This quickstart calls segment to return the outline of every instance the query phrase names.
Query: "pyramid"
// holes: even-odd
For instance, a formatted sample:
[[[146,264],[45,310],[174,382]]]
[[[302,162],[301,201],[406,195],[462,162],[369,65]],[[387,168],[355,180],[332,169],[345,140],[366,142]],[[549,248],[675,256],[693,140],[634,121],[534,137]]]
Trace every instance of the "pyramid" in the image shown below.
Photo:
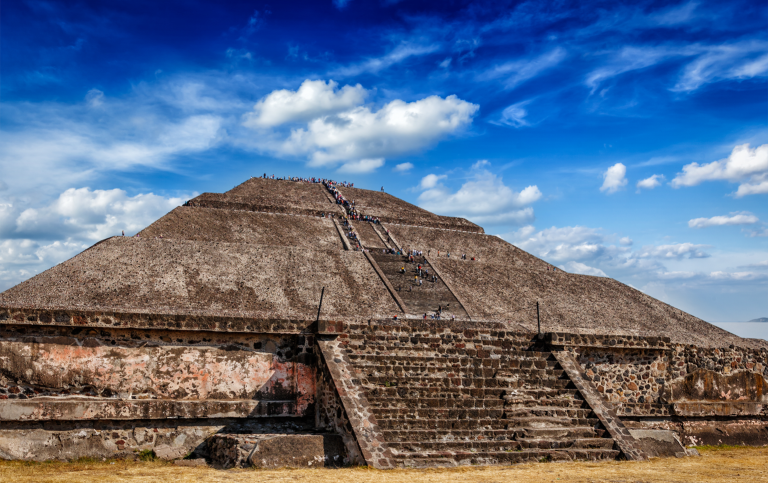
[[[337,445],[301,442],[315,450],[336,446],[338,454],[320,456],[328,464],[344,461],[380,467],[515,463],[521,461],[625,458],[642,459],[662,450],[631,434],[658,430],[656,420],[712,419],[712,425],[677,431],[665,451],[685,452],[678,442],[686,437],[702,442],[730,417],[759,421],[763,416],[767,341],[741,338],[610,278],[567,273],[462,219],[437,215],[388,194],[317,179],[272,179],[254,177],[225,193],[205,193],[176,208],[134,236],[105,239],[76,256],[0,294],[0,434],[0,451],[17,458],[60,459],[76,454],[118,455],[149,447],[171,459],[194,450],[219,465],[250,465],[242,447],[269,447],[268,438],[296,434],[340,438]],[[20,450],[18,429],[2,429],[26,424],[40,442],[33,452]],[[86,428],[89,442],[70,447],[60,442]],[[739,442],[753,442],[753,433],[730,431]],[[145,437],[150,426],[160,426],[166,436]],[[717,389],[732,388],[736,398],[719,396]],[[704,395],[696,388],[699,381],[712,390]]]

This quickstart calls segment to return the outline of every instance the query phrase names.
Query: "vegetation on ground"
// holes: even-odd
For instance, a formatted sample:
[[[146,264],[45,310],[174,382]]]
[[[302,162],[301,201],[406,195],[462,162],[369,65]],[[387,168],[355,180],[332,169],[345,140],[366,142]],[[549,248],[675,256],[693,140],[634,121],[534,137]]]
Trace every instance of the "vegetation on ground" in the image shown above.
[[[714,447],[702,446],[697,448],[703,456],[682,458],[657,458],[647,462],[609,461],[610,462],[535,463],[495,467],[467,467],[419,470],[413,469],[383,471],[366,468],[254,470],[220,470],[204,467],[182,467],[145,455],[147,461],[110,460],[102,461],[86,458],[70,462],[42,462],[0,461],[0,481],[12,481],[16,483],[48,483],[71,482],[83,483],[110,482],[174,483],[209,482],[287,482],[330,483],[351,482],[372,483],[455,482],[459,483],[558,482],[612,482],[616,483],[647,482],[685,482],[722,483],[727,481],[768,482],[768,447],[761,448],[734,446]]]

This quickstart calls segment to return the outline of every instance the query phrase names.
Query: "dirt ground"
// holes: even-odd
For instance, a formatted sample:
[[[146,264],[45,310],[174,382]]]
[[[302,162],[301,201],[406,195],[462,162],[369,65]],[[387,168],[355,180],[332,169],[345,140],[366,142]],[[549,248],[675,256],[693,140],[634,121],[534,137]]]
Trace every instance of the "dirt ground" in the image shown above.
[[[17,483],[36,482],[69,482],[86,483],[107,481],[180,483],[199,482],[280,482],[334,483],[345,482],[384,483],[446,482],[479,483],[538,482],[538,481],[635,483],[640,482],[709,482],[723,483],[733,481],[768,482],[768,447],[760,448],[700,448],[701,457],[654,459],[648,462],[613,462],[539,463],[500,467],[466,467],[451,469],[377,471],[365,468],[280,470],[222,470],[182,467],[162,462],[137,462],[121,461],[61,463],[57,462],[35,463],[12,461],[0,461],[0,481]]]

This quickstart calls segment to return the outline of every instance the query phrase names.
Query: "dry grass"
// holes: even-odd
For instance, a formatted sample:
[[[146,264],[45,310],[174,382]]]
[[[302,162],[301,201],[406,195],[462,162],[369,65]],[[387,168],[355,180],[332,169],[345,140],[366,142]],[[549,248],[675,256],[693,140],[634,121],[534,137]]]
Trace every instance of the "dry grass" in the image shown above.
[[[526,464],[503,467],[467,467],[448,469],[379,471],[364,468],[281,470],[233,470],[223,471],[206,468],[187,468],[159,462],[130,462],[124,461],[56,463],[0,462],[0,481],[11,481],[15,483],[36,482],[70,482],[85,483],[109,481],[186,483],[195,482],[286,482],[329,483],[333,482],[396,483],[437,482],[492,483],[553,481],[574,482],[712,482],[721,483],[733,481],[768,482],[768,448],[701,448],[701,458],[673,458],[655,459],[649,462],[553,463]]]

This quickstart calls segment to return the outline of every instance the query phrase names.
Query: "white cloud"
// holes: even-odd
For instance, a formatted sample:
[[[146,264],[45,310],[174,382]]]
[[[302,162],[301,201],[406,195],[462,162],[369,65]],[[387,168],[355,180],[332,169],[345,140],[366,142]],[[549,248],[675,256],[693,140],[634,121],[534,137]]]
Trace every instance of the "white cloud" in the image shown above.
[[[768,269],[768,260],[764,260],[764,261],[759,262],[743,266],[738,267],[738,268],[759,269]]]
[[[689,220],[688,225],[691,228],[702,228],[714,226],[735,225],[754,224],[759,221],[758,217],[748,212],[743,212],[739,213],[731,213],[730,216],[716,216],[709,218],[698,218]]]
[[[739,197],[752,194],[763,194],[768,193],[768,143],[751,149],[749,144],[735,146],[728,158],[705,164],[691,163],[683,167],[683,173],[679,173],[672,181],[671,185],[676,188],[683,186],[695,186],[705,181],[722,180],[741,183],[734,196]]]
[[[679,243],[677,244],[655,245],[643,246],[642,249],[632,255],[637,258],[673,259],[694,258],[706,258],[711,256],[701,250],[709,246],[689,243]]]
[[[370,58],[360,63],[347,66],[336,69],[330,72],[331,75],[348,76],[353,77],[368,72],[373,73],[377,73],[394,65],[404,61],[409,58],[431,54],[440,50],[440,45],[436,43],[403,42],[396,47],[391,51],[382,57]]]
[[[353,159],[387,158],[425,149],[447,136],[455,133],[469,125],[478,109],[477,105],[466,102],[452,95],[445,98],[434,96],[408,103],[401,100],[393,100],[375,112],[367,107],[359,107],[328,116],[314,119],[304,128],[294,129],[288,138],[277,147],[278,154],[310,156],[310,166],[332,165],[338,162]]]
[[[553,227],[534,233],[533,227],[525,227],[509,237],[511,241],[521,248],[536,255],[553,261],[560,262],[596,259],[604,255],[608,249],[603,243],[604,237],[599,230],[581,226],[559,228]]]
[[[655,174],[648,178],[641,180],[637,182],[636,186],[639,192],[640,189],[653,189],[661,185],[661,181],[665,179],[664,175],[657,175]]]
[[[624,73],[649,67],[678,54],[675,50],[663,47],[648,48],[640,47],[628,46],[622,48],[617,52],[612,52],[611,58],[608,63],[590,73],[587,77],[585,82],[591,88],[593,93],[600,87],[601,83],[608,79],[612,78]]]
[[[584,275],[598,276],[603,277],[608,277],[602,270],[587,265],[579,262],[572,261],[564,264],[559,267],[566,271],[573,273]]]
[[[382,157],[375,159],[363,159],[358,161],[345,163],[338,170],[339,172],[350,173],[368,173],[373,171],[384,165],[385,161]]]
[[[625,178],[626,172],[626,167],[623,163],[618,163],[605,170],[607,171],[603,174],[604,182],[599,191],[604,191],[610,194],[614,193],[626,186],[628,180]]]
[[[504,84],[507,89],[512,89],[526,81],[557,65],[565,59],[566,55],[566,51],[562,48],[558,47],[535,58],[509,62],[495,67],[483,73],[480,77],[482,79],[496,79],[501,77],[505,78]]]
[[[529,186],[518,192],[504,185],[502,179],[484,168],[490,164],[487,160],[480,160],[473,165],[471,179],[463,184],[454,194],[439,182],[445,175],[439,176],[432,174],[426,176],[421,180],[420,188],[425,190],[419,197],[420,206],[433,212],[465,217],[479,223],[494,223],[509,222],[519,224],[529,222],[533,219],[533,209],[528,206],[541,198],[542,194],[536,185]]]
[[[413,164],[409,162],[404,162],[406,163],[401,163],[396,165],[394,169],[394,171],[399,172],[405,172],[411,170],[414,166]]]
[[[85,97],[86,103],[91,107],[99,107],[103,105],[104,101],[104,93],[99,90],[94,88],[88,91]]]
[[[120,235],[123,230],[129,235],[136,233],[164,214],[183,203],[188,197],[165,197],[149,193],[130,196],[121,189],[103,190],[79,189],[71,188],[62,193],[50,204],[40,207],[33,207],[20,203],[0,203],[0,291],[71,257],[94,243],[107,237]]]
[[[705,84],[730,79],[745,79],[764,76],[768,75],[768,54],[764,54],[768,48],[768,42],[756,41],[745,41],[736,43],[701,47],[696,45],[693,49],[700,55],[686,66],[678,82],[672,90],[686,92],[694,90]]]
[[[626,246],[630,246],[633,244],[633,240],[629,237],[622,237],[619,241],[621,245]]]
[[[245,118],[245,125],[255,127],[270,127],[292,122],[306,122],[316,118],[325,116],[347,110],[363,103],[367,95],[367,91],[359,84],[352,86],[346,85],[339,89],[337,83],[332,80],[325,82],[321,80],[314,81],[307,79],[301,85],[297,91],[291,91],[284,89],[274,91],[257,102],[254,108],[254,112],[248,114]]]
[[[447,177],[446,175],[441,175],[429,174],[422,178],[420,185],[420,189],[430,189],[436,186],[440,179],[443,179]]]
[[[526,120],[527,112],[524,106],[528,104],[531,101],[525,101],[511,105],[504,109],[498,123],[518,128],[530,125]]]

